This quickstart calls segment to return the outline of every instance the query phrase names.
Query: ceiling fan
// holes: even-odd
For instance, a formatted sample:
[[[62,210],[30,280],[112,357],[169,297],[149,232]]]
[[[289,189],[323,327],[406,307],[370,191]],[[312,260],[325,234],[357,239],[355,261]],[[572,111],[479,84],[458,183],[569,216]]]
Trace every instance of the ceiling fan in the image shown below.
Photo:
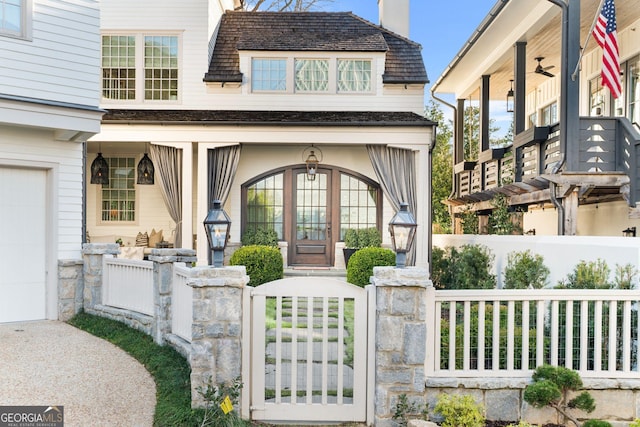
[[[548,77],[554,77],[554,74],[553,74],[546,70],[548,70],[554,67],[554,65],[546,66],[548,67],[544,67],[541,65],[541,61],[545,58],[543,57],[536,57],[535,59],[538,63],[538,64],[534,71],[536,73],[541,74]]]

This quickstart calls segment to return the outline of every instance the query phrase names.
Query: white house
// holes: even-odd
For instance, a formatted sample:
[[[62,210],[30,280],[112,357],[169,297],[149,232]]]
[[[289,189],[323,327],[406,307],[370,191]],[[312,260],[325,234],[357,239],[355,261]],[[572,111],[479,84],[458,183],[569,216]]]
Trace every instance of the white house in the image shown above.
[[[524,209],[522,230],[531,234],[564,234],[621,236],[626,229],[629,233],[640,226],[640,214],[636,205],[640,200],[640,132],[640,79],[640,3],[636,1],[617,1],[617,36],[619,47],[622,96],[615,100],[601,81],[602,50],[589,34],[601,2],[597,0],[559,2],[547,0],[513,0],[508,2],[498,1],[433,86],[431,91],[437,96],[454,94],[456,114],[455,171],[454,188],[449,203],[454,214],[471,207],[485,217],[492,208],[491,198],[499,192],[507,196],[512,207]],[[462,148],[464,134],[462,112],[471,103],[480,106],[482,127],[479,159],[465,159]],[[488,119],[505,115],[508,94],[513,102],[514,144],[501,149],[489,145]],[[566,48],[562,47],[563,22],[567,22]],[[561,9],[562,4],[568,4],[566,12]],[[566,90],[566,97],[561,96],[563,86]],[[580,59],[580,46],[585,48]]]
[[[100,46],[98,1],[19,0],[0,2],[3,12],[0,17],[0,143],[0,250],[0,322],[58,318],[57,260],[80,258],[83,233],[83,203],[84,141],[99,131],[101,116],[99,82]]]
[[[422,230],[417,241],[416,264],[426,264],[429,217],[427,179],[434,124],[423,117],[424,84],[428,81],[419,45],[408,39],[408,0],[401,1],[406,12],[397,17],[397,1],[379,1],[385,27],[368,22],[350,13],[301,12],[282,13],[234,11],[234,1],[139,1],[105,0],[101,2],[102,20],[102,107],[109,112],[103,117],[101,133],[90,139],[86,167],[101,153],[109,166],[110,183],[93,184],[87,175],[87,226],[90,242],[122,240],[123,252],[139,257],[143,252],[131,249],[140,233],[155,234],[148,245],[152,247],[160,240],[176,246],[197,249],[199,263],[207,264],[208,247],[202,223],[214,199],[220,199],[231,218],[230,244],[237,247],[244,232],[258,228],[276,229],[288,265],[342,267],[341,240],[347,228],[377,227],[390,243],[386,225],[400,202],[408,202]],[[137,165],[146,152],[152,156],[156,178],[153,185],[138,184]],[[313,151],[320,163],[314,180],[310,180],[304,164]]]

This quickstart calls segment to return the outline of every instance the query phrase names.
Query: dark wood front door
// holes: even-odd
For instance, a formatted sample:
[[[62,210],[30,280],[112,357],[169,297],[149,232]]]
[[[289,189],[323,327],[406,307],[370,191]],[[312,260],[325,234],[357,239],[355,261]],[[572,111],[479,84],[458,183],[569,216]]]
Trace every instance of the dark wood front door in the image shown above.
[[[332,196],[331,171],[319,170],[313,182],[307,178],[306,170],[294,170],[293,177],[293,213],[291,234],[292,240],[289,251],[293,251],[291,258],[291,263],[297,265],[332,266],[333,245],[332,240],[332,209],[331,202]]]

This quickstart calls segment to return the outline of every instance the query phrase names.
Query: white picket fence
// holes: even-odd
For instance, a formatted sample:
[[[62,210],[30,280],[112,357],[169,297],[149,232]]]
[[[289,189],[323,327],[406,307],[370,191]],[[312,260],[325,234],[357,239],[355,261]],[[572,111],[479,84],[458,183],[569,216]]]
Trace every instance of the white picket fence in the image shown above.
[[[427,377],[530,377],[533,369],[544,363],[563,366],[577,370],[583,378],[613,377],[620,378],[638,378],[640,373],[638,359],[639,355],[640,319],[638,315],[640,290],[564,290],[554,289],[532,290],[482,290],[438,291],[429,288],[427,300],[427,331]]]
[[[153,287],[153,263],[149,261],[122,259],[105,256],[103,267],[103,282],[102,291],[103,305],[130,310],[153,316],[154,312]]]
[[[188,342],[191,342],[193,314],[193,288],[187,284],[187,280],[190,276],[190,269],[185,266],[177,264],[174,269],[174,274],[172,290],[172,333],[182,338]]]

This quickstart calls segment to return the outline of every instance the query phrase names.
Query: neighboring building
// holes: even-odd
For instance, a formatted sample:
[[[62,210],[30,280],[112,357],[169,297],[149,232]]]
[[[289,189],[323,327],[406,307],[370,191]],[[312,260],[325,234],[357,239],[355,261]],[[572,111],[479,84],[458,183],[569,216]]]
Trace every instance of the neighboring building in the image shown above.
[[[98,1],[69,2],[30,0],[0,1],[0,4],[0,136],[0,243],[0,322],[58,318],[58,290],[57,277],[58,259],[80,259],[83,231],[83,169],[84,141],[99,131],[102,112],[99,108],[100,37]]]
[[[384,13],[399,2],[379,1],[386,27],[404,32],[398,34],[348,13],[279,13],[234,11],[234,1],[129,1],[104,0],[101,4],[103,60],[102,107],[108,110],[103,120],[101,133],[90,140],[87,169],[100,151],[107,160],[112,178],[109,184],[91,184],[87,175],[87,227],[91,242],[122,239],[124,246],[133,246],[139,233],[162,232],[162,240],[181,247],[197,249],[199,264],[207,263],[208,246],[202,223],[213,200],[220,199],[232,220],[230,244],[237,248],[243,233],[258,228],[276,229],[288,265],[344,267],[340,242],[347,227],[378,227],[388,244],[387,224],[395,212],[389,197],[411,204],[422,231],[417,243],[417,263],[425,265],[428,245],[429,202],[427,180],[434,124],[423,117],[426,74],[419,45],[408,39],[408,0],[402,0],[407,14]],[[155,185],[138,185],[135,168],[145,152],[150,152],[156,171]],[[304,161],[313,153],[320,162],[314,181],[308,179]],[[382,158],[375,165],[392,183],[381,184],[369,156]],[[174,182],[173,191],[161,189],[159,175]],[[391,161],[387,161],[388,147],[393,147]]]
[[[623,94],[616,101],[600,81],[602,51],[592,36],[587,45],[575,79],[571,78],[579,58],[579,45],[585,46],[592,22],[598,13],[599,0],[569,1],[567,51],[563,53],[561,48],[562,38],[561,9],[549,0],[513,0],[508,2],[499,0],[432,88],[434,94],[455,94],[456,104],[455,178],[452,196],[448,202],[453,212],[459,214],[470,207],[486,218],[492,207],[491,200],[496,193],[506,194],[512,207],[524,209],[522,231],[539,234],[623,235],[623,230],[640,229],[640,214],[637,205],[640,200],[640,47],[640,5],[638,1],[617,1],[617,26]],[[464,159],[462,113],[470,99],[480,105],[482,126],[479,159]],[[505,114],[506,99],[511,89],[514,96],[514,145],[504,148],[489,147],[488,119]],[[566,76],[567,102],[562,106],[561,91]],[[562,57],[567,58],[565,71],[562,66]]]

